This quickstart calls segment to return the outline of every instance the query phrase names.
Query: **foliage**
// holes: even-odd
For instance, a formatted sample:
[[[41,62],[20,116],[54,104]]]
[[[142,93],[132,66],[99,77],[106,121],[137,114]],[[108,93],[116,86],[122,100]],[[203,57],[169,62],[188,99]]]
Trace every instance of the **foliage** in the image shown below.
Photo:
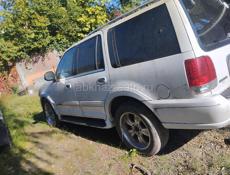
[[[59,51],[62,51],[85,36],[91,31],[108,21],[108,17],[105,4],[105,1],[91,0],[54,0],[50,1],[38,0],[1,0],[0,5],[4,8],[0,12],[0,69],[5,69],[18,61],[25,59],[29,59],[32,54],[39,53],[43,53],[50,49],[55,49]]]
[[[131,10],[132,9],[140,5],[147,0],[128,0],[130,1],[127,0],[125,1],[124,2],[122,6],[122,12],[124,13]]]
[[[138,152],[137,151],[136,149],[130,149],[128,153],[129,157],[133,158],[136,157],[137,157]]]
[[[41,53],[43,54],[49,50],[54,50],[63,51],[72,44],[80,40],[93,30],[107,22],[108,20],[113,18],[120,14],[120,12],[124,13],[146,1],[147,0],[54,0],[50,1],[38,0],[1,0],[0,5],[3,9],[0,12],[0,71],[7,70],[18,61],[25,60],[29,60],[33,54]]]
[[[110,0],[109,2],[108,0],[107,7],[108,17],[110,20],[114,19],[119,16],[139,6],[148,1],[150,0]]]
[[[0,72],[5,66],[5,68],[11,65],[12,62],[15,62],[17,57],[20,56],[19,49],[16,45],[12,44],[14,43],[10,41],[6,41],[2,38],[0,38]]]

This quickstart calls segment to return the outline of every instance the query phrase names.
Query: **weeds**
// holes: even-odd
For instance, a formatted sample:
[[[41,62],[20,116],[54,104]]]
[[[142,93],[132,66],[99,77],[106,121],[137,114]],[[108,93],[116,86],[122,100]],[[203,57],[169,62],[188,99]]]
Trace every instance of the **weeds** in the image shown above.
[[[1,174],[8,175],[15,175],[21,175],[28,174],[21,166],[21,162],[26,159],[26,158],[30,154],[26,152],[24,148],[26,147],[28,143],[25,131],[25,128],[30,125],[33,121],[33,115],[41,111],[38,98],[36,97],[28,97],[30,96],[19,97],[15,95],[11,95],[13,96],[1,96],[0,99],[0,108],[3,112],[6,124],[9,129],[12,140],[13,146],[11,150],[7,150],[7,151],[1,154],[1,158],[0,165]]]

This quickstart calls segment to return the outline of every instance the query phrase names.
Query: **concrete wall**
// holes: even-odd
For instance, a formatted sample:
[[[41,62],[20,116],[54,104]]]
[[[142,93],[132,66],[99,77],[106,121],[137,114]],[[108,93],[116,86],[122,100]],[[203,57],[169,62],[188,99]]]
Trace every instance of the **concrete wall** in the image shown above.
[[[16,64],[17,71],[19,75],[22,85],[22,89],[31,89],[36,90],[40,88],[44,83],[46,83],[44,79],[44,74],[48,71],[55,71],[57,66],[59,62],[59,56],[57,52],[55,51],[47,53],[45,56],[42,56],[38,55],[33,57],[32,58],[33,61],[29,62],[24,61]]]

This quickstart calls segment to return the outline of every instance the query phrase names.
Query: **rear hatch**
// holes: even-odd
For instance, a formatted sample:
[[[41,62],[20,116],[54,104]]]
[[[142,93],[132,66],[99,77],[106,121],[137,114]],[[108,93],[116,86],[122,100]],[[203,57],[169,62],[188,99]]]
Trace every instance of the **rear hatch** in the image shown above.
[[[230,69],[230,0],[180,0],[182,5],[189,20],[191,24],[202,52],[195,53],[197,57],[204,56],[209,56],[214,64],[216,70],[217,82],[216,87],[211,91],[214,93],[223,93],[230,85],[229,71]],[[203,55],[197,55],[201,53]]]

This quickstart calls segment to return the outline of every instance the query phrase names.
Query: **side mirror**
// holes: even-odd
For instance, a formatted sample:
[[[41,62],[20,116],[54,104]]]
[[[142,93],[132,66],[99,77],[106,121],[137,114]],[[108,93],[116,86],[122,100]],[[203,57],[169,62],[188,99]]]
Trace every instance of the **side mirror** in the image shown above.
[[[55,81],[56,80],[54,72],[50,71],[48,72],[46,72],[44,76],[44,79],[47,81]]]

